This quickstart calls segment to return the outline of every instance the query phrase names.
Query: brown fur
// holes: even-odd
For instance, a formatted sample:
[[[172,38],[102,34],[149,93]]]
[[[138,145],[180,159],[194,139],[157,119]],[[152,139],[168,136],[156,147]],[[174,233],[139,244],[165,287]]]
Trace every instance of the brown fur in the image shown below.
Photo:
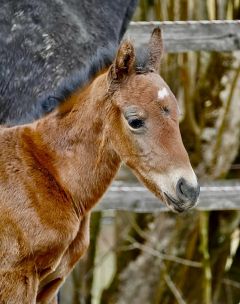
[[[178,125],[178,113],[176,101],[172,93],[164,101],[158,102],[156,94],[159,88],[166,85],[159,75],[151,72],[138,75],[134,70],[134,48],[127,42],[121,45],[115,62],[109,71],[105,71],[83,90],[77,92],[59,108],[45,117],[29,125],[0,129],[0,212],[1,216],[0,271],[0,303],[56,303],[56,294],[60,286],[75,264],[87,249],[89,241],[89,221],[90,211],[104,193],[114,177],[123,160],[147,186],[159,197],[165,200],[164,195],[147,174],[152,170],[160,172],[171,171],[173,167],[191,169],[188,157],[182,143]],[[122,114],[130,106],[137,107],[138,115],[145,117],[147,131],[134,136]],[[164,113],[164,107],[170,108],[170,114]],[[156,48],[158,43],[152,43]]]

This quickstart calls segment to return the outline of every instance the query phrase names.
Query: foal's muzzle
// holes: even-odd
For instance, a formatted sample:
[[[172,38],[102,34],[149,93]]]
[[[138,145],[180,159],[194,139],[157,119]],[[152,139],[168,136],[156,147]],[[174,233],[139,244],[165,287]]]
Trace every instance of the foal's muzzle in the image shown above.
[[[199,195],[200,191],[200,187],[198,183],[196,187],[195,187],[187,183],[187,182],[184,178],[180,178],[177,184],[176,189],[176,194],[177,198],[175,198],[170,195],[166,193],[165,194],[168,204],[177,212],[182,212],[195,206],[197,202]]]

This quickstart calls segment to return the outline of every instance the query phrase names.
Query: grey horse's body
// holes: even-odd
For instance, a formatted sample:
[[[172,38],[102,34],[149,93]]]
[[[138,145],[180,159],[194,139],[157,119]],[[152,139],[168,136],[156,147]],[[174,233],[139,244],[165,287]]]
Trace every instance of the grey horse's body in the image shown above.
[[[99,47],[105,47],[109,44],[117,45],[121,39],[130,20],[136,5],[137,0],[40,0],[2,0],[0,4],[0,123],[18,124],[30,121],[44,114],[38,101],[55,90],[64,79],[82,67],[88,65],[89,60]]]

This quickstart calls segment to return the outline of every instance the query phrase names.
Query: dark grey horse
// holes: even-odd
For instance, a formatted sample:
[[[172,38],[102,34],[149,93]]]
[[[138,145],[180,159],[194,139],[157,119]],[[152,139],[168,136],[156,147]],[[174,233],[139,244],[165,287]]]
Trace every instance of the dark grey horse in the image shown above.
[[[137,0],[35,0],[1,0],[0,5],[0,123],[16,124],[30,121],[44,114],[44,107],[39,100],[43,100],[57,88],[62,80],[87,65],[92,55],[100,48],[107,48],[111,43],[111,47],[118,44],[121,39],[132,16]]]

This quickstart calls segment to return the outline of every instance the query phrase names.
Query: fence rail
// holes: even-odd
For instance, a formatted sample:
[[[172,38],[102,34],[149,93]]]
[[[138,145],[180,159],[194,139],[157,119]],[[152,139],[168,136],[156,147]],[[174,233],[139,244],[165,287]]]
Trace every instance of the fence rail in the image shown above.
[[[211,21],[195,21],[159,22],[155,21],[151,22],[131,22],[129,29],[125,36],[130,37],[135,41],[136,46],[142,46],[146,45],[149,39],[149,35],[155,26],[160,26],[163,30],[165,51],[171,53],[176,53],[190,51],[233,51],[240,50],[240,20],[228,20],[224,21],[216,20]]]
[[[147,189],[138,183],[134,183],[115,181],[101,201],[94,210],[107,210],[111,209],[118,210],[122,210],[138,212],[151,212],[168,211],[167,207],[161,202]],[[197,207],[198,210],[240,210],[240,181],[228,180],[227,181],[211,182],[207,184],[202,184],[199,203]]]

